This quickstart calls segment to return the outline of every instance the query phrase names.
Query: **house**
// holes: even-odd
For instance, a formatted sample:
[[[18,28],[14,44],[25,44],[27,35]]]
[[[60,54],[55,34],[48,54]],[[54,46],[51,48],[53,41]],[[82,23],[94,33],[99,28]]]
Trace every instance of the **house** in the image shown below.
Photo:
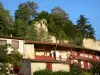
[[[25,40],[25,44],[27,47],[25,51],[26,52],[25,54],[27,55],[24,61],[24,64],[30,65],[31,66],[27,68],[28,73],[27,71],[26,73],[26,68],[24,67],[25,70],[24,71],[25,74],[23,75],[28,75],[26,74],[32,75],[33,73],[34,72],[38,70],[47,68],[48,69],[54,71],[64,70],[65,71],[70,71],[70,64],[75,63],[76,63],[81,66],[81,68],[85,70],[89,70],[91,66],[91,61],[96,61],[100,62],[100,51],[98,50],[91,49],[78,46],[69,44],[61,43],[57,43],[41,42],[37,41]],[[29,58],[28,54],[29,55],[31,55],[32,59],[31,57],[29,61],[27,58],[27,57]]]
[[[81,68],[85,70],[89,70],[91,66],[91,61],[96,61],[100,62],[100,50],[87,48],[74,45],[70,44],[60,43],[56,43],[44,42],[28,40],[25,40],[21,38],[15,37],[0,37],[0,45],[3,44],[7,44],[5,43],[11,44],[12,48],[16,49],[21,53],[24,55],[23,60],[22,69],[21,67],[20,74],[28,75],[32,75],[35,71],[47,68],[48,69],[53,71],[57,71],[61,70],[66,71],[70,71],[70,64],[75,63],[76,63],[81,66]],[[10,48],[7,50],[11,51],[12,49]]]

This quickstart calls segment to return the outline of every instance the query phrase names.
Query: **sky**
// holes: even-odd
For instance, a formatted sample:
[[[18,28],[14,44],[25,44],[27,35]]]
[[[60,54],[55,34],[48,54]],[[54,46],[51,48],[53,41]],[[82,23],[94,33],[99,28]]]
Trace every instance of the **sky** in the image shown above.
[[[59,6],[64,10],[65,10],[67,14],[69,14],[70,21],[71,19],[75,25],[78,18],[79,18],[80,14],[85,15],[85,17],[87,17],[89,22],[91,23],[95,31],[95,35],[97,39],[100,39],[100,28],[99,23],[100,25],[99,21],[100,23],[100,0],[1,0],[0,1],[2,1],[3,4],[5,9],[11,10],[10,11],[11,15],[14,16],[15,9],[16,10],[18,9],[18,5],[21,3],[23,3],[29,1],[34,1],[36,4],[37,2],[37,4],[39,8],[38,7],[38,12],[41,12],[43,10],[50,12],[52,8],[56,7],[54,6]]]

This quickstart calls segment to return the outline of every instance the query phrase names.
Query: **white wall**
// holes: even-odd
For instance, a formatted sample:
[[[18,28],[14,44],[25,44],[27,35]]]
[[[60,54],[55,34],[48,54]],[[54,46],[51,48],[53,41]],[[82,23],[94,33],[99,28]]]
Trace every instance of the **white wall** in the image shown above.
[[[34,59],[35,57],[34,44],[24,44],[24,51],[25,49],[24,54],[24,58],[29,58]]]
[[[33,75],[34,72],[37,71],[44,69],[46,69],[46,63],[34,62],[32,63],[31,64],[31,75]]]
[[[59,70],[64,71],[68,71],[69,73],[70,69],[70,68],[68,64],[64,64],[56,63],[52,63],[52,70],[55,71],[61,71]]]
[[[100,51],[100,41],[98,41],[91,39],[84,39],[83,41],[83,45],[84,47],[96,50]]]

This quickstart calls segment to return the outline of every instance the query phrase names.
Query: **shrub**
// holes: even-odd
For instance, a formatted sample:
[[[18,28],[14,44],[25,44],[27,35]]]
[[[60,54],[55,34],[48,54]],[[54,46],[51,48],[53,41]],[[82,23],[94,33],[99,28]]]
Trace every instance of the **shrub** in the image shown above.
[[[45,69],[44,70],[40,70],[35,72],[35,73],[32,74],[35,75],[70,75],[70,73],[65,71],[59,71],[53,72],[49,70]]]
[[[90,73],[86,72],[82,72],[81,75],[93,75]]]
[[[58,72],[53,72],[53,74],[51,75],[69,75],[71,73],[64,71],[56,71]]]
[[[52,72],[50,70],[44,69],[45,70],[40,70],[33,73],[33,75],[52,75]]]

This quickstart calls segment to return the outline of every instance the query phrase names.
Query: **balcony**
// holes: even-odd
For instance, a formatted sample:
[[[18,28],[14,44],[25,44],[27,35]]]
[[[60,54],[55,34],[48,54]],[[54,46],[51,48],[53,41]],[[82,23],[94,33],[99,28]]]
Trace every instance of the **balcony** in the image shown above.
[[[46,61],[51,60],[55,60],[55,57],[47,56],[35,56],[35,60],[48,60]]]
[[[83,53],[83,56],[80,56],[80,52],[76,52],[75,51],[76,55],[73,53],[72,52],[72,57],[76,59],[82,60],[93,61],[99,61],[100,63],[100,55],[99,57],[98,55],[99,59],[96,58],[96,55],[92,56],[92,58],[89,58],[88,54],[87,55],[88,57],[85,57]]]

